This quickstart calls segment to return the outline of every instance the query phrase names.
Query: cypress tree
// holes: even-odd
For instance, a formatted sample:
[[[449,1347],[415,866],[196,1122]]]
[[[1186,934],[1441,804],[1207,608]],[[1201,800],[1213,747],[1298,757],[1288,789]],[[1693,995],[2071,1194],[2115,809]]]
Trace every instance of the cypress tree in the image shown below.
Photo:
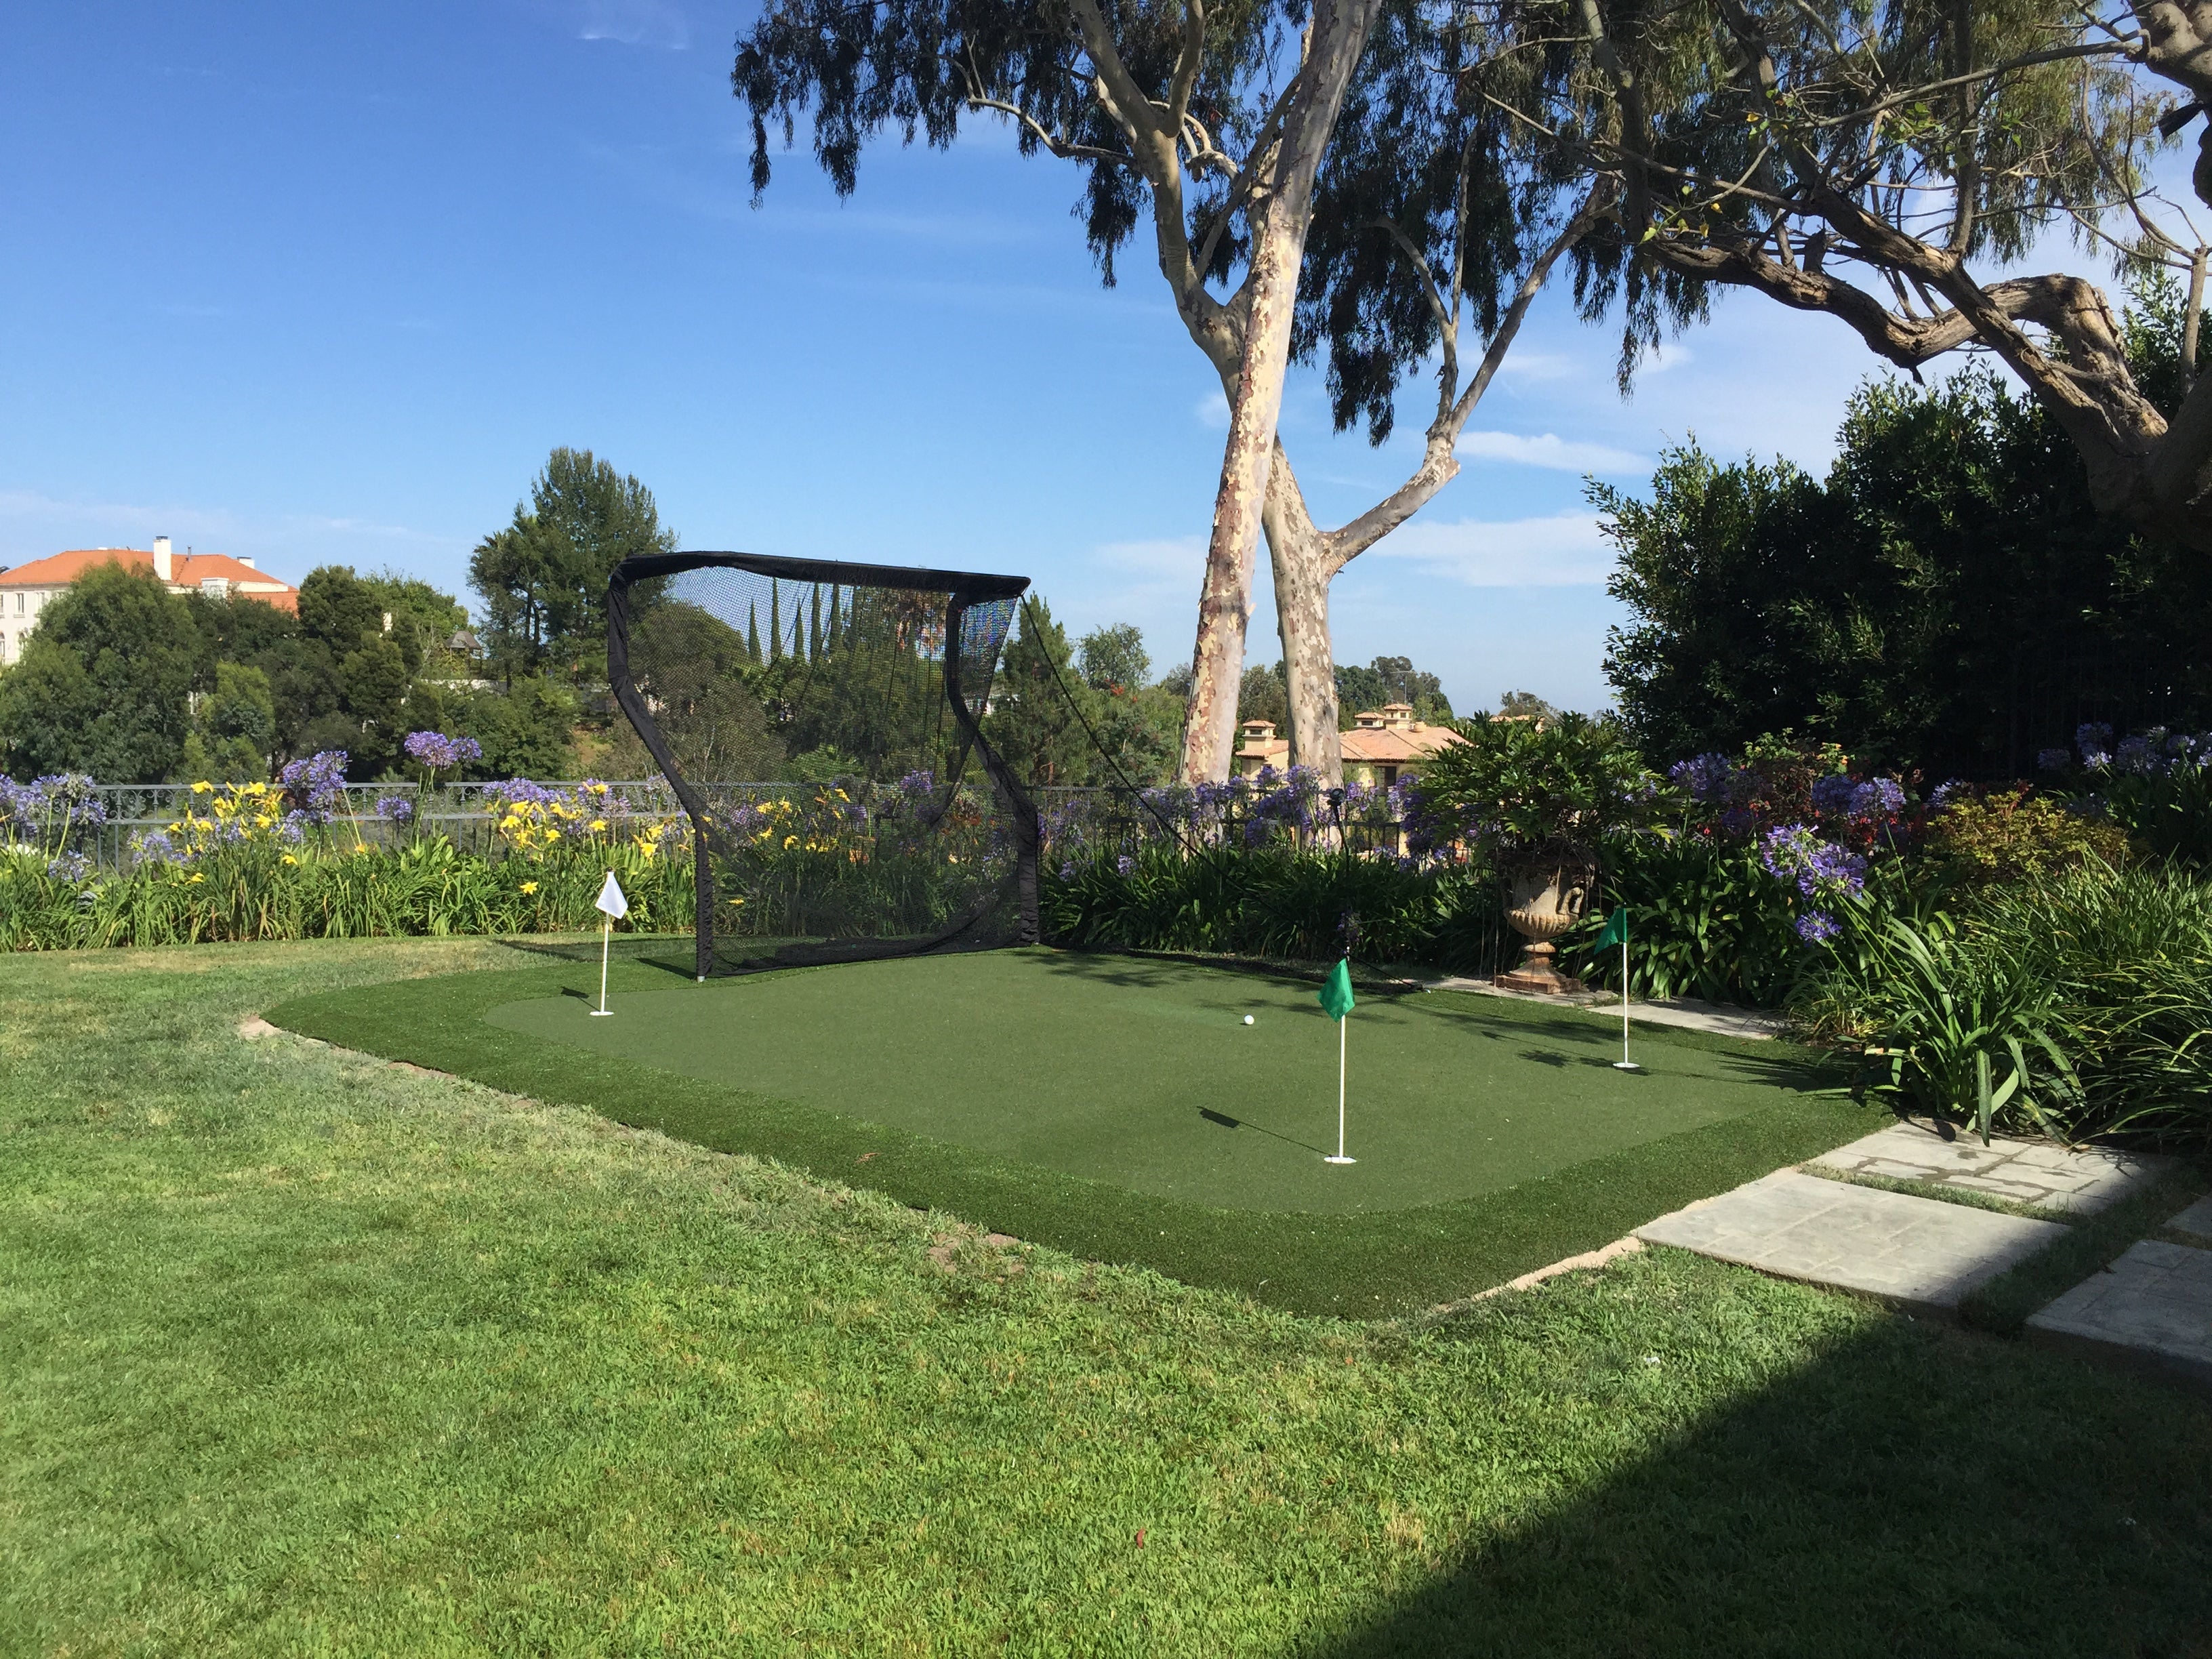
[[[757,665],[762,661],[760,635],[757,624],[757,601],[749,605],[748,626],[746,645],[749,661]]]
[[[769,635],[771,663],[780,659],[783,643],[781,630],[780,611],[780,588],[775,580],[771,579],[771,614]]]
[[[839,586],[832,583],[828,622],[830,648],[834,650],[842,644],[841,626],[839,607]]]
[[[823,644],[823,628],[822,596],[819,583],[811,585],[811,605],[809,661],[819,661]]]

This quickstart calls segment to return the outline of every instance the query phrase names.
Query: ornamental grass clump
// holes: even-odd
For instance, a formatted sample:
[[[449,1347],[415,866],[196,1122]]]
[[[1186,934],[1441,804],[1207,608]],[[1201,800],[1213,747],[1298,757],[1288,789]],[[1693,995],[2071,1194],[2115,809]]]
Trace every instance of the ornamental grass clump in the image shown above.
[[[1970,1120],[1979,1115],[1978,1066],[1990,1066],[1994,1123],[2073,1140],[2112,1135],[2198,1150],[2212,1146],[2212,884],[2173,865],[2114,866],[2088,859],[2031,881],[1971,889],[1950,915],[1891,919],[1805,986],[1791,1012],[1814,1039],[1858,1048],[1870,1060],[1869,1085],[1921,1109]]]

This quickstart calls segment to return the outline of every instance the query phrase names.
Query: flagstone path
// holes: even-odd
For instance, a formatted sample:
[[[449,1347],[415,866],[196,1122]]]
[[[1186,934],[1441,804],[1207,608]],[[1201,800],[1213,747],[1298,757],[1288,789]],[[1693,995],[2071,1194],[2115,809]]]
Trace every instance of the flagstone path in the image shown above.
[[[1840,1182],[1784,1170],[1645,1224],[1635,1235],[1648,1243],[1668,1244],[1780,1276],[1853,1291],[1913,1309],[1954,1310],[1972,1291],[2065,1235],[2063,1225]]]
[[[2030,1317],[2026,1327],[2030,1335],[2045,1341],[2130,1360],[2144,1368],[2167,1371],[2212,1388],[2212,1250],[2152,1238],[2138,1241],[2117,1260]]]
[[[1918,1123],[1900,1123],[1824,1155],[1800,1169],[1786,1169],[1649,1223],[1633,1235],[1644,1243],[1674,1246],[1783,1277],[1860,1292],[1903,1307],[1952,1312],[1976,1289],[2069,1233],[2069,1224],[1856,1183],[1847,1177],[1875,1176],[1986,1194],[2047,1212],[2088,1216],[2166,1175],[2172,1160],[1998,1138],[1986,1147],[1969,1134],[1948,1139]],[[2172,1217],[2162,1231],[2172,1237],[2142,1239],[2112,1263],[2030,1317],[2031,1338],[2212,1387],[2212,1195]]]
[[[1781,1016],[1761,1011],[1710,1004],[1691,998],[1631,1002],[1628,1006],[1631,1021],[1699,1030],[1750,1040],[1765,1040],[1778,1036],[1783,1028]],[[1452,991],[1569,1007],[1619,1018],[1621,1005],[1617,996],[1602,992],[1586,992],[1565,996],[1503,989],[1485,978],[1455,975],[1426,981],[1429,989]]]
[[[2094,1148],[2074,1149],[1996,1136],[1986,1147],[1976,1135],[1962,1132],[1949,1139],[1917,1122],[1901,1122],[1810,1161],[1807,1168],[1839,1174],[1873,1175],[1987,1194],[2046,1211],[2094,1213],[2164,1174],[2172,1160]]]

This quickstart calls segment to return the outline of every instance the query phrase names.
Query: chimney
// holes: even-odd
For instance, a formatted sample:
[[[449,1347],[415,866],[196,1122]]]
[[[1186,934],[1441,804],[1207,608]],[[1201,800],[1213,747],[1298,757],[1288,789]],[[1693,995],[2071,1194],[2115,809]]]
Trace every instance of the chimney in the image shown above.
[[[237,556],[235,562],[249,568],[256,568],[255,556]]]
[[[153,560],[154,570],[158,579],[166,583],[173,579],[173,561],[171,538],[166,536],[158,536],[154,538]]]

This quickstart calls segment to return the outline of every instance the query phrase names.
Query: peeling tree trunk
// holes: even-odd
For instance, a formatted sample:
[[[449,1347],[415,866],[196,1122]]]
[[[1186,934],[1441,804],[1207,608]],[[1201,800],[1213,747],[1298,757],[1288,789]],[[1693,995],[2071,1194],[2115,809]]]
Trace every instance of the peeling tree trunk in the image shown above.
[[[1328,612],[1328,584],[1334,571],[1327,538],[1312,521],[1287,458],[1277,445],[1262,520],[1268,541],[1286,681],[1287,735],[1290,764],[1309,768],[1318,775],[1323,788],[1342,784],[1340,717]]]
[[[1282,118],[1281,132],[1247,216],[1254,230],[1248,277],[1250,295],[1237,386],[1209,544],[1184,736],[1182,775],[1187,782],[1225,781],[1233,762],[1237,698],[1252,600],[1253,565],[1267,500],[1314,182],[1346,87],[1364,46],[1375,0],[1323,0],[1313,11],[1310,46]]]

